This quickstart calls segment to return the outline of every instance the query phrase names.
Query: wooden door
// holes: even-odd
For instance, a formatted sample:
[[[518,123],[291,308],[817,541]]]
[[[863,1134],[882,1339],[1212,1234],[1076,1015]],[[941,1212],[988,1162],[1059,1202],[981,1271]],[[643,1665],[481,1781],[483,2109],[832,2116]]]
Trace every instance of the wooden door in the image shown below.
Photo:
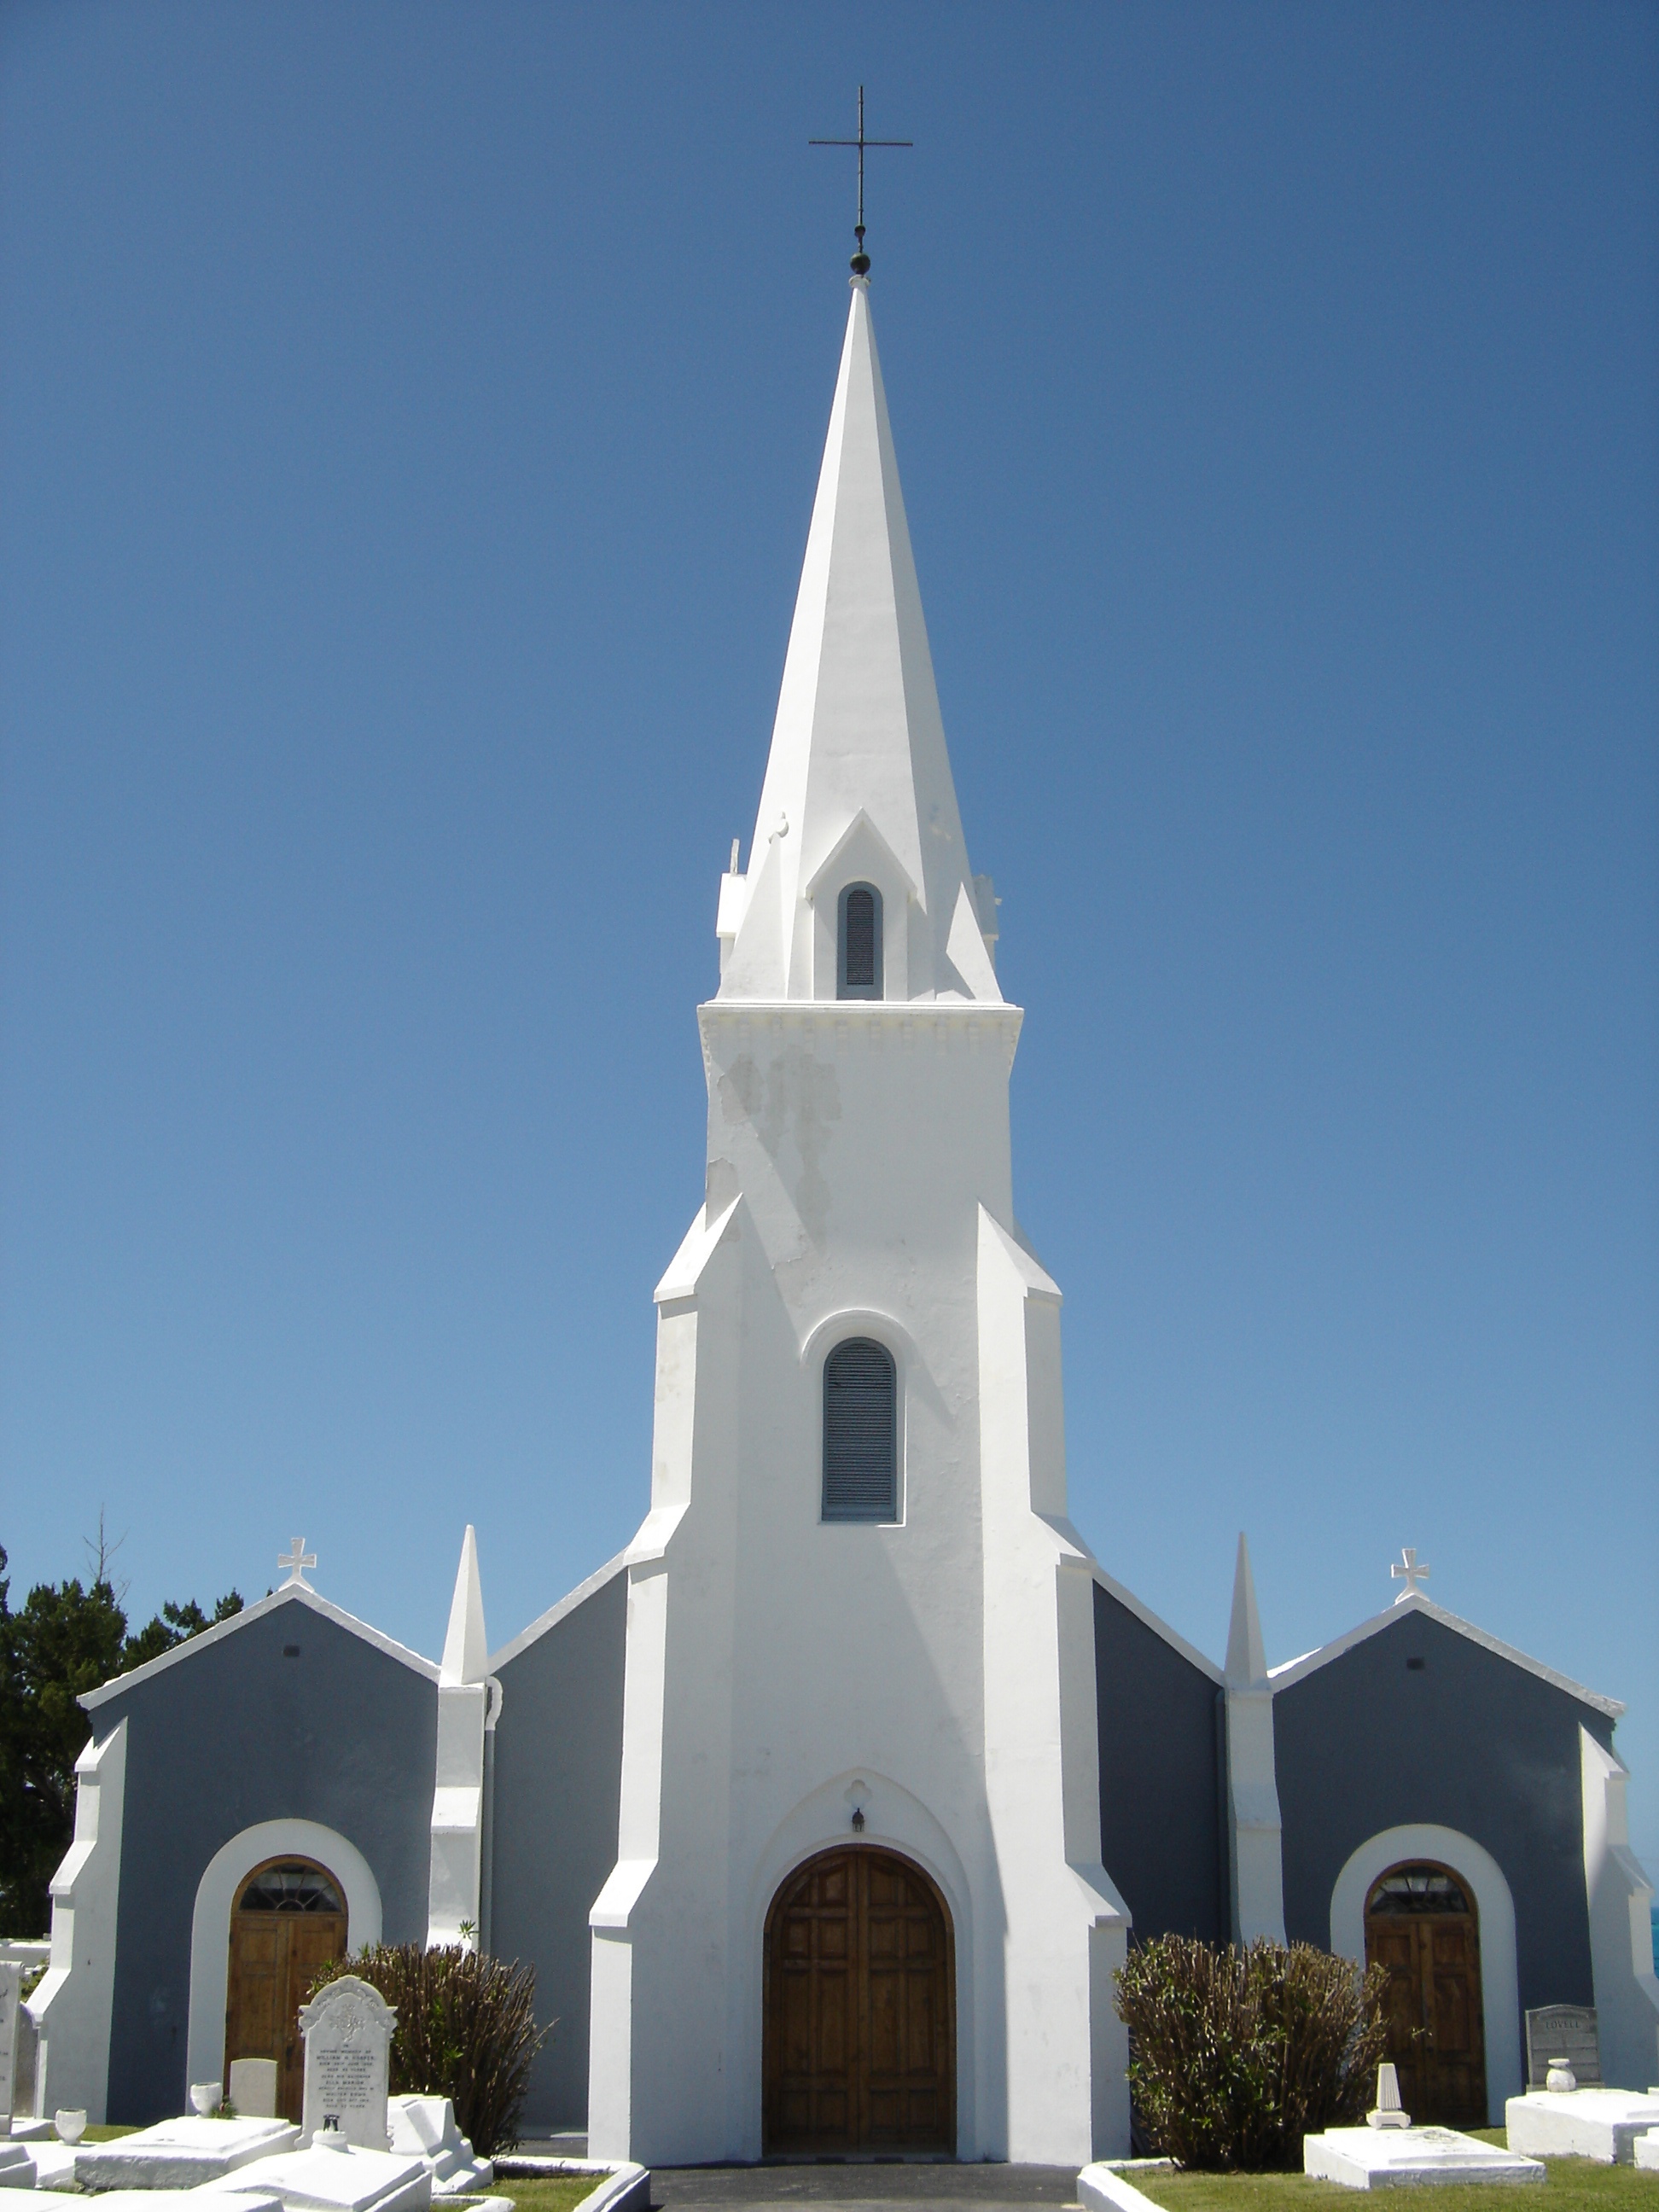
[[[955,2151],[954,1960],[949,1917],[931,1880],[910,1862],[873,1847],[849,1846],[821,1855],[792,1874],[775,1899],[766,1929],[763,2083],[763,2149],[773,2155]]]
[[[346,1953],[347,1917],[340,1890],[326,1870],[308,1863],[279,1860],[253,1871],[238,1892],[231,1916],[224,2087],[228,2094],[231,2061],[245,2057],[273,2058],[278,2063],[277,2111],[296,2123],[303,2114],[303,2043],[296,2015],[318,1972]]]
[[[1393,1869],[1375,1885],[1366,1903],[1366,1962],[1388,1966],[1389,2055],[1398,2069],[1402,2103],[1416,2122],[1458,2127],[1485,2126],[1487,2118],[1478,1917],[1472,1896],[1460,1879],[1443,1867],[1418,1863]]]

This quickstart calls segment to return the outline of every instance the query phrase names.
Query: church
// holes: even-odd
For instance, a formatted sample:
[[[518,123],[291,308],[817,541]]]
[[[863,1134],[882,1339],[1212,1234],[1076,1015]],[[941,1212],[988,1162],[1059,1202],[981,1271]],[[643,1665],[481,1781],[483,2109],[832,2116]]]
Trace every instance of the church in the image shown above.
[[[1322,1649],[1270,1668],[1243,1539],[1223,1662],[1192,1647],[1115,1580],[1067,1516],[1060,1294],[1016,1218],[1008,1091],[1023,1015],[1000,987],[994,888],[971,867],[945,744],[862,266],[858,264],[752,844],[718,886],[718,986],[698,1012],[708,1103],[706,1188],[659,1284],[649,1505],[628,1549],[492,1653],[471,1528],[440,1659],[409,1650],[328,1601],[296,1541],[283,1586],[240,1614],[89,1695],[74,1842],[54,1881],[51,1967],[30,2002],[40,2034],[37,2109],[84,2105],[94,2121],[149,2122],[245,2055],[276,2057],[297,2118],[296,2008],[319,1962],[375,1942],[467,1942],[535,1967],[539,2018],[555,2021],[525,2116],[528,2133],[585,2130],[591,2156],[656,2164],[892,2154],[1076,2165],[1130,2150],[1132,2118],[1113,1978],[1132,1942],[1162,1933],[1301,1941],[1389,1968],[1407,2105],[1421,2118],[1486,2124],[1523,2085],[1523,2014],[1547,2004],[1595,2005],[1606,2080],[1637,2088],[1659,2079],[1647,1879],[1630,1852],[1614,1725],[1622,1708],[1443,1609],[1407,1553],[1385,1609]]]

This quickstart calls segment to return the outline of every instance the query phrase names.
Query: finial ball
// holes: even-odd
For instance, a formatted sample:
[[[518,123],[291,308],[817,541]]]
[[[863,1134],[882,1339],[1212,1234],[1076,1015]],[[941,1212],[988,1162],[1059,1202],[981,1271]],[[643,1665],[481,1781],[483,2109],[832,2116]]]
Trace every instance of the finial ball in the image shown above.
[[[851,257],[850,266],[854,273],[860,276],[866,276],[871,266],[871,258],[861,250]]]

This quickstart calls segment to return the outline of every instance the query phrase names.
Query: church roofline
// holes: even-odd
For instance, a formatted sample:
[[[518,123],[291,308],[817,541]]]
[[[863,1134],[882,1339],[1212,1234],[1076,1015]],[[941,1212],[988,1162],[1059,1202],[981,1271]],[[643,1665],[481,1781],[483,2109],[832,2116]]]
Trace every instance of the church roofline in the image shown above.
[[[404,1646],[323,1597],[307,1585],[285,1584],[231,1617],[185,1640],[155,1658],[82,1695],[76,1701],[89,1712],[176,1665],[191,1658],[289,1602],[298,1602],[435,1684],[441,1671],[437,1664]]]
[[[1096,1562],[1092,1569],[1094,1581],[1132,1614],[1219,1687],[1224,1687],[1224,1670],[1172,1628],[1125,1586],[1119,1583]]]
[[[605,1585],[626,1566],[631,1546],[614,1556],[579,1585],[525,1628],[488,1661],[490,1674],[496,1674]]]
[[[1297,1684],[1318,1669],[1413,1613],[1421,1613],[1595,1711],[1616,1720],[1626,1713],[1626,1704],[1594,1691],[1439,1606],[1419,1590],[1413,1590],[1381,1613],[1367,1620],[1328,1644],[1268,1671],[1268,1681],[1275,1694]]]

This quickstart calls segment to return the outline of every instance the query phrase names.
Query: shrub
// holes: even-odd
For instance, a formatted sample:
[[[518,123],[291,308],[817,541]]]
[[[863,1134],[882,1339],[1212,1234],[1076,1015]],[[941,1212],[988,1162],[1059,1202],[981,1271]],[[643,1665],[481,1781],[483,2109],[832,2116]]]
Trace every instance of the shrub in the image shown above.
[[[342,1975],[355,1975],[377,1989],[398,2015],[390,2051],[390,2092],[442,2095],[452,2099],[459,2124],[481,2157],[507,2151],[516,2142],[532,2064],[553,2027],[538,2029],[534,2014],[534,1969],[501,1961],[456,1947],[428,1950],[417,1944],[380,1946],[325,1967],[312,1984],[311,1996]]]
[[[1264,1940],[1222,1951],[1194,1939],[1167,1936],[1135,1946],[1118,1975],[1118,2011],[1130,2030],[1129,2081],[1140,2126],[1152,2147],[1183,2166],[1204,2170],[1299,2168],[1304,2135],[1358,2119],[1367,2108],[1387,2039],[1382,2005],[1388,1971],[1376,1966],[1362,1976],[1352,1963],[1301,1943],[1285,1948]]]

